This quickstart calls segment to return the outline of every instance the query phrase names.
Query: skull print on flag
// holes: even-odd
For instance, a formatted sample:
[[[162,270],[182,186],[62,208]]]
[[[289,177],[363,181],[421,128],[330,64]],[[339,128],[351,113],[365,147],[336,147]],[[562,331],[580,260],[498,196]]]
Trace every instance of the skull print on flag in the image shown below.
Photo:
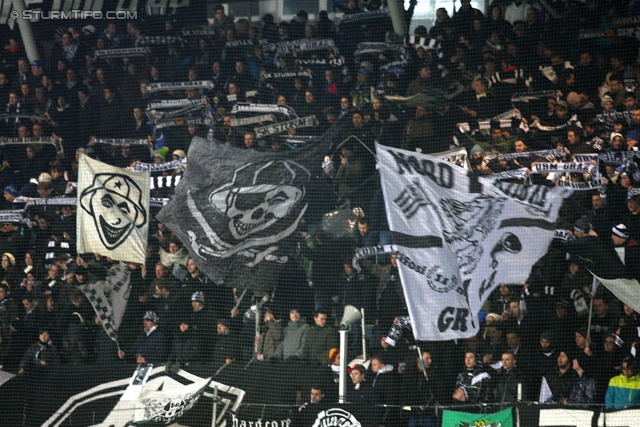
[[[182,239],[200,270],[216,283],[255,289],[273,286],[282,266],[287,263],[292,236],[308,209],[308,192],[313,175],[308,164],[317,158],[315,150],[299,150],[288,155],[254,152],[222,146],[196,137],[192,142],[188,155],[189,165],[172,201],[165,206],[158,215],[158,219],[164,223]]]

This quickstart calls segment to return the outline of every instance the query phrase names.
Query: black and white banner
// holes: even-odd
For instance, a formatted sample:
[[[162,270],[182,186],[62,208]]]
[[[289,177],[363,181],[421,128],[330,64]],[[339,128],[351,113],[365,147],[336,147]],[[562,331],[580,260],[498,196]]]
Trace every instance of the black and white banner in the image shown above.
[[[545,100],[549,98],[557,98],[557,91],[551,90],[539,90],[541,91],[521,92],[517,92],[512,94],[511,98],[511,102],[522,102],[527,103],[534,100]]]
[[[214,88],[213,82],[209,81],[187,81],[185,82],[152,83],[148,86],[144,94],[151,93],[163,91],[180,90],[194,89],[201,90],[210,90]]]
[[[611,152],[601,153],[597,156],[600,160],[606,163],[612,163],[621,165],[625,164],[630,160],[636,159],[640,159],[640,151],[625,151],[615,152]]]
[[[152,163],[147,163],[137,162],[132,168],[132,170],[137,171],[142,171],[157,172],[173,170],[177,169],[181,167],[187,163],[187,158],[183,158],[181,159],[172,161],[158,164]]]
[[[564,198],[573,193],[567,189],[504,183],[497,183],[429,156],[376,144],[378,162],[387,215],[394,245],[402,252],[405,261],[398,264],[416,340],[445,340],[475,336],[479,329],[477,314],[484,302],[499,283],[524,283],[533,264],[545,254],[552,239],[559,210]]]
[[[390,51],[399,53],[403,56],[407,55],[406,54],[406,50],[402,44],[375,43],[373,42],[364,42],[359,44],[355,52],[354,51],[354,56],[357,56],[370,53],[378,53]]]
[[[343,24],[350,24],[358,22],[361,22],[382,17],[389,17],[390,13],[388,8],[384,8],[382,9],[376,10],[346,15],[346,14],[341,17],[334,20],[334,24],[337,28]]]
[[[234,115],[238,113],[249,113],[272,114],[282,114],[286,116],[296,116],[295,111],[290,107],[285,105],[269,104],[260,104],[242,103],[238,103],[233,106],[231,111],[231,115]]]
[[[179,32],[178,35],[185,38],[192,37],[196,38],[205,36],[212,37],[216,37],[220,35],[219,31],[214,29],[201,29],[199,30],[184,30]]]
[[[638,33],[636,28],[623,28],[613,29],[609,29],[601,30],[593,30],[581,31],[578,36],[579,39],[586,39],[608,37],[638,37]]]
[[[143,46],[166,45],[183,44],[183,40],[178,37],[172,36],[140,36],[135,39],[135,46]]]
[[[53,198],[25,198],[25,208],[29,208],[31,206],[76,206],[76,198],[68,197],[55,197]]]
[[[22,223],[25,218],[25,214],[24,210],[0,210],[0,222],[5,223]]]
[[[291,129],[296,129],[308,127],[315,127],[318,123],[317,119],[311,116],[306,117],[288,121],[279,123],[263,127],[256,129],[256,136],[258,139],[266,137],[271,135],[280,133],[285,132]]]
[[[146,49],[141,47],[137,48],[109,49],[97,50],[94,55],[96,59],[122,58],[127,57],[135,57],[133,58],[141,57],[145,57],[148,53]]]
[[[595,167],[597,171],[597,166],[589,162],[573,162],[565,163],[560,162],[556,163],[535,163],[531,165],[531,173],[536,174],[548,173],[553,172],[566,172],[571,173],[576,172],[587,173],[591,173]]]
[[[137,172],[111,166],[92,159],[85,155],[81,155],[78,174],[77,253],[97,253],[115,260],[144,264],[146,259],[147,241],[149,217],[150,177],[149,172]]]
[[[164,129],[170,127],[182,126],[195,125],[204,125],[212,128],[214,124],[213,120],[208,116],[202,117],[190,117],[170,119],[166,119],[159,121],[155,124],[155,129],[158,130]]]
[[[300,52],[319,50],[324,50],[328,49],[335,50],[335,43],[333,39],[323,39],[319,40],[307,39],[301,39],[299,40],[278,42],[266,45],[266,50],[272,52],[276,52],[280,54],[285,54],[291,51]]]
[[[616,112],[596,114],[595,116],[595,120],[602,123],[610,122],[625,119],[629,124],[633,120],[633,116],[631,112],[627,111],[621,112]]]
[[[179,388],[162,391],[152,390],[148,388],[139,395],[139,405],[143,407],[136,410],[135,413],[133,423],[136,427],[164,425],[170,424],[175,420],[181,417],[188,411],[193,408],[197,401],[203,396],[211,381],[211,377]]]
[[[519,169],[511,170],[503,172],[497,173],[487,176],[487,178],[493,181],[499,181],[517,179],[523,180],[530,181],[529,175],[529,171],[525,168],[521,168]]]
[[[208,105],[205,99],[200,99],[190,105],[171,111],[159,111],[151,109],[147,111],[147,115],[152,119],[169,119],[178,117],[185,116],[195,113],[199,113],[201,114],[206,113],[209,109]]]
[[[518,153],[507,153],[499,154],[498,157],[503,160],[508,160],[522,158],[541,157],[548,158],[561,158],[566,156],[566,152],[562,149],[554,149],[550,150],[543,150],[533,151]]]
[[[274,122],[275,118],[270,114],[261,115],[252,117],[242,118],[236,118],[232,119],[231,127],[240,127],[265,122]]]
[[[42,137],[38,138],[34,137],[27,138],[9,137],[0,137],[0,146],[11,145],[41,145],[46,144],[53,145],[58,155],[64,154],[63,153],[62,139],[58,138],[50,137]]]
[[[178,175],[174,176],[168,175],[170,176],[163,176],[151,177],[150,184],[150,189],[153,190],[163,188],[172,188],[176,186],[182,180],[182,175]]]
[[[556,181],[557,185],[564,188],[569,188],[575,191],[586,191],[598,189],[603,186],[603,182],[602,178],[597,178],[589,181],[577,182],[573,182],[568,180],[560,179]]]
[[[567,122],[561,125],[555,126],[549,126],[541,125],[539,121],[535,120],[528,126],[531,128],[537,129],[541,131],[545,131],[549,132],[567,129],[574,125],[581,127],[581,125],[577,117],[577,115],[573,115]]]
[[[345,61],[342,59],[335,58],[333,59],[299,59],[296,64],[302,67],[309,66],[320,66],[318,65],[338,67],[345,65]]]
[[[166,100],[150,102],[147,106],[147,110],[159,110],[179,108],[181,109],[199,105],[207,104],[207,99],[203,97],[198,99],[188,99],[170,100]]]
[[[321,144],[316,144],[308,150],[293,151],[284,160],[279,154],[251,152],[218,144],[197,137],[192,140],[189,152],[189,163],[182,180],[176,188],[174,198],[158,213],[157,218],[168,226],[185,244],[200,270],[216,283],[252,289],[267,289],[273,287],[289,254],[293,241],[287,237],[293,234],[308,208],[310,201],[308,193],[312,178],[311,171],[317,162],[319,150],[327,149]]]
[[[118,342],[118,336],[117,332],[125,312],[131,287],[131,283],[130,279],[131,273],[127,264],[116,264],[109,269],[104,280],[99,281],[78,287],[84,294],[96,313],[96,316],[100,319],[101,325],[107,334],[113,341]]]
[[[312,74],[306,71],[285,71],[281,72],[275,72],[265,73],[261,76],[265,80],[273,80],[291,78],[305,77],[306,78],[312,78]]]

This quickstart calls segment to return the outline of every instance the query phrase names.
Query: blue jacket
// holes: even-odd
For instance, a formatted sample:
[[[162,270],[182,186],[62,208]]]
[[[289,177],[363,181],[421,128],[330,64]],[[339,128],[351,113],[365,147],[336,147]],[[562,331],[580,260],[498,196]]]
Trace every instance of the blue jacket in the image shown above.
[[[609,381],[609,384],[605,398],[606,409],[625,409],[640,404],[640,375],[636,375],[628,378],[622,374],[614,377]]]

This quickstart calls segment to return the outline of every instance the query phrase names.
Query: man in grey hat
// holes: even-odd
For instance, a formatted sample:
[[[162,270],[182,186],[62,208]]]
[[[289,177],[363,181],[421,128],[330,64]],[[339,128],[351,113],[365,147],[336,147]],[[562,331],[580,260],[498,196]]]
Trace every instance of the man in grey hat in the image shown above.
[[[147,311],[143,317],[144,332],[137,338],[131,349],[131,354],[135,355],[136,363],[141,365],[146,364],[158,365],[165,361],[167,352],[167,345],[164,337],[161,332],[156,328],[159,320],[155,312],[151,311]],[[122,350],[118,350],[118,356],[123,360],[127,354]]]

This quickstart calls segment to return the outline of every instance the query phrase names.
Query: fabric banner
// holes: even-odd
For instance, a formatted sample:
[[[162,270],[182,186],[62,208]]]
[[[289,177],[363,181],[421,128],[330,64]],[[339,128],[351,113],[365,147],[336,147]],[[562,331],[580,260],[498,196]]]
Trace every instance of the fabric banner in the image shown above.
[[[118,336],[117,332],[125,312],[128,299],[131,287],[131,282],[130,277],[131,273],[127,265],[123,264],[118,264],[109,268],[105,279],[78,287],[84,294],[91,305],[100,321],[103,328],[107,334],[113,341],[118,342]]]
[[[265,80],[273,80],[289,78],[304,77],[308,78],[312,78],[312,74],[306,71],[288,71],[284,72],[278,72],[264,73],[261,77]]]
[[[15,119],[19,119],[24,118],[34,120],[50,122],[51,120],[46,116],[37,114],[19,113],[3,113],[5,114],[0,114],[0,120]]]
[[[479,329],[477,314],[484,302],[499,283],[525,283],[532,265],[545,254],[552,239],[558,212],[564,198],[571,194],[570,190],[537,186],[526,186],[501,182],[495,184],[487,179],[429,156],[376,144],[377,155],[387,216],[392,234],[392,241],[407,262],[398,263],[416,340],[443,340],[465,338],[476,335]]]
[[[468,427],[473,426],[496,427],[514,427],[513,420],[512,407],[498,412],[489,414],[482,414],[462,412],[456,411],[444,410],[442,416],[442,427]]]
[[[556,163],[536,163],[532,164],[531,169],[531,173],[536,174],[546,173],[553,172],[565,172],[572,173],[574,172],[591,173],[594,168],[598,169],[597,166],[589,162],[573,162],[565,163],[560,162]]]
[[[165,100],[150,102],[147,106],[147,110],[167,109],[182,108],[188,107],[196,105],[201,105],[207,103],[207,99],[203,97],[204,98],[192,99]]]
[[[382,9],[346,15],[344,15],[340,18],[335,18],[334,24],[337,28],[343,24],[350,24],[378,18],[383,17],[389,17],[390,13],[388,8],[384,8]]]
[[[432,156],[440,160],[446,161],[461,167],[468,171],[472,171],[469,161],[468,154],[465,148],[461,147],[442,152],[429,154]]]
[[[575,408],[565,405],[548,404],[540,405],[523,404],[518,406],[518,413],[519,425],[523,427],[558,426],[585,427],[593,427],[594,410],[590,410]],[[631,424],[606,423],[607,426],[617,427],[630,426]],[[628,411],[619,411],[623,413]]]
[[[285,105],[269,104],[258,104],[242,103],[238,103],[233,106],[230,114],[235,116],[235,114],[240,113],[250,113],[273,114],[282,114],[286,116],[297,116],[294,110],[290,107]]]
[[[573,125],[577,125],[581,127],[581,125],[576,115],[573,115],[567,122],[561,125],[555,126],[547,126],[541,125],[539,121],[534,121],[528,126],[531,128],[537,129],[541,131],[549,131],[547,132],[562,130],[567,129]]]
[[[335,43],[333,39],[311,40],[313,39],[299,39],[301,40],[286,41],[274,43],[266,45],[265,50],[272,52],[277,52],[281,54],[288,53],[292,50],[298,52],[329,49],[335,49]]]
[[[225,43],[225,47],[228,48],[238,47],[245,46],[250,46],[254,45],[253,41],[248,39],[240,39],[238,40],[230,40]]]
[[[292,236],[313,199],[309,196],[314,175],[311,171],[321,174],[317,160],[326,152],[329,143],[339,141],[344,127],[339,124],[333,126],[318,143],[293,151],[284,159],[281,154],[249,151],[218,144],[197,137],[193,139],[188,154],[189,164],[172,200],[159,212],[157,218],[175,232],[185,244],[200,270],[216,283],[256,290],[273,288],[294,242]]]
[[[602,188],[603,184],[603,180],[600,178],[594,179],[590,181],[580,182],[573,182],[566,180],[557,180],[557,185],[560,187],[569,188],[575,191],[587,191]]]
[[[177,34],[181,37],[199,37],[206,36],[215,37],[220,35],[220,31],[213,29],[203,29],[199,30],[183,30]]]
[[[539,91],[523,92],[519,92],[512,94],[511,99],[512,102],[523,102],[527,103],[533,100],[545,100],[549,98],[557,98],[557,91],[551,90],[541,90]]]
[[[299,59],[297,62],[298,65],[303,67],[306,66],[312,66],[321,65],[332,66],[336,67],[343,66],[346,62],[342,59],[335,58],[333,59],[309,59],[307,60],[303,59]]]
[[[77,214],[77,253],[98,253],[116,260],[145,264],[146,256],[149,216],[148,208],[150,193],[150,177],[148,172],[136,172],[111,166],[81,155],[78,173],[78,202],[79,206]]]
[[[141,36],[136,38],[135,43],[136,46],[145,46],[162,45],[183,44],[183,42],[180,38],[173,36]]]
[[[186,157],[181,159],[163,163],[158,164],[152,163],[154,164],[138,162],[132,167],[132,170],[137,171],[143,171],[156,172],[174,170],[179,168],[186,164],[187,161]]]
[[[640,283],[635,279],[620,278],[614,279],[607,279],[596,276],[594,277],[614,294],[618,299],[631,307],[639,313],[640,308]]]
[[[208,116],[202,117],[189,117],[170,119],[166,119],[159,121],[155,124],[155,129],[158,130],[164,129],[169,127],[182,126],[187,126],[192,124],[199,125],[204,125],[213,128],[214,123],[212,119]]]
[[[55,197],[53,198],[35,198],[29,199],[25,198],[25,208],[32,206],[76,206],[77,198],[65,197]]]
[[[501,159],[506,160],[522,158],[538,157],[551,158],[562,157],[566,156],[566,152],[562,149],[553,149],[551,150],[545,150],[531,151],[519,153],[505,153],[498,156]]]
[[[620,151],[618,152],[613,152],[599,153],[598,158],[602,161],[606,163],[613,163],[622,165],[627,163],[629,160],[638,159],[640,158],[640,151]]]
[[[528,169],[524,168],[519,169],[511,170],[503,172],[497,173],[487,176],[487,178],[493,181],[498,181],[516,179],[520,179],[529,181],[529,173]]]
[[[246,126],[263,122],[274,122],[275,118],[268,114],[266,115],[261,115],[252,117],[242,118],[236,118],[232,119],[231,127],[237,127]]]
[[[165,111],[147,110],[147,115],[152,119],[169,119],[178,117],[185,116],[195,113],[203,114],[209,111],[209,107],[207,102],[203,99],[199,100],[199,102],[195,102],[190,105],[171,111]]]
[[[63,153],[62,139],[58,138],[50,137],[38,138],[34,137],[28,138],[20,138],[16,137],[12,138],[2,137],[0,140],[0,146],[11,145],[36,145],[49,144],[54,146],[58,155],[64,154]]]
[[[25,218],[25,214],[24,210],[0,210],[0,222],[5,223],[5,222],[10,223],[22,223]]]
[[[258,139],[266,137],[275,134],[281,133],[287,131],[291,129],[296,129],[308,127],[315,127],[318,123],[317,119],[311,116],[306,117],[288,121],[279,123],[263,127],[256,129],[256,136]]]
[[[359,44],[355,52],[354,51],[354,56],[358,56],[363,54],[372,53],[376,53],[388,51],[392,51],[400,53],[404,56],[406,54],[406,50],[402,44],[377,43],[373,42],[364,42]]]
[[[181,417],[194,406],[199,399],[203,396],[211,381],[211,376],[210,378],[187,385],[176,389],[172,389],[164,391],[159,391],[147,389],[141,393],[136,406],[143,406],[139,409],[136,409],[133,422],[136,427],[164,425],[170,424],[175,420]]]
[[[128,57],[145,57],[148,53],[146,49],[141,47],[137,47],[135,48],[109,49],[97,50],[93,56],[97,59],[121,58]]]
[[[171,188],[175,187],[179,183],[182,178],[182,175],[171,176],[165,176],[151,177],[150,184],[150,189],[153,190],[161,188]]]
[[[619,28],[618,29],[590,30],[579,32],[578,39],[586,39],[606,37],[637,37],[637,32],[635,28]]]
[[[155,83],[153,83],[148,86],[144,94],[157,92],[161,91],[180,90],[194,89],[203,90],[212,90],[214,86],[213,82],[209,81],[188,81],[184,82]]]
[[[625,119],[629,124],[633,120],[633,116],[631,112],[627,111],[618,112],[595,114],[595,120],[602,123],[605,122],[610,122]]]

